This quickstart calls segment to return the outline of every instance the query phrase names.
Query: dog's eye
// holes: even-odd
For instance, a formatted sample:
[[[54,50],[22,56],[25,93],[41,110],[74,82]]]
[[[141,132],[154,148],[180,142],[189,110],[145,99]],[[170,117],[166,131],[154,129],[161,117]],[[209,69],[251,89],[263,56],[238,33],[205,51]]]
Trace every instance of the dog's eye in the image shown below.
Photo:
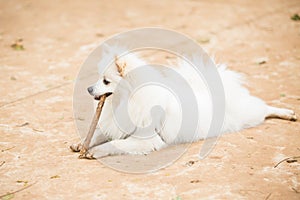
[[[106,85],[107,85],[111,82],[105,79],[103,79],[103,83]]]

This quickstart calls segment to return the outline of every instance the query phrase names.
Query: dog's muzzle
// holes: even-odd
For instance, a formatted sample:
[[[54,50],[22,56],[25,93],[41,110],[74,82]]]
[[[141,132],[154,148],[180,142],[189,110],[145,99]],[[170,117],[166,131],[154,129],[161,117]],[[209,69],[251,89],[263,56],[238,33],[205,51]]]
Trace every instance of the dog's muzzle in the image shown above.
[[[87,88],[88,91],[90,95],[94,96],[95,101],[96,100],[100,100],[100,99],[102,95],[94,95],[93,93],[94,89],[93,86],[91,86]],[[113,92],[107,92],[109,93],[105,93],[106,97],[110,96],[112,93]]]

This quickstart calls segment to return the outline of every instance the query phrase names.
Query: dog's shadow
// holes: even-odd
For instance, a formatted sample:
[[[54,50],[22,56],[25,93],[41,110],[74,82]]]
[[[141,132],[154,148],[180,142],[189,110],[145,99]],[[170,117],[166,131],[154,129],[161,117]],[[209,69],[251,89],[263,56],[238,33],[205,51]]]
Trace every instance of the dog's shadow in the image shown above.
[[[190,144],[182,144],[180,145],[172,146],[165,148],[161,150],[152,152],[146,155],[126,155],[110,156],[99,159],[98,160],[103,164],[118,171],[130,173],[144,173],[153,172],[166,167],[172,164],[180,158],[186,151]]]

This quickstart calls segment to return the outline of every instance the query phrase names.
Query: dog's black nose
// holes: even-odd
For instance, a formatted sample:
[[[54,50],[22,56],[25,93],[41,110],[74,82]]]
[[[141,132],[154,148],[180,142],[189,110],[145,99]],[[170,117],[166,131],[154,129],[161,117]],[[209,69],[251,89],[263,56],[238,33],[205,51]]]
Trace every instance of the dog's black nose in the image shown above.
[[[93,86],[89,87],[87,89],[90,94],[92,94],[93,90]]]

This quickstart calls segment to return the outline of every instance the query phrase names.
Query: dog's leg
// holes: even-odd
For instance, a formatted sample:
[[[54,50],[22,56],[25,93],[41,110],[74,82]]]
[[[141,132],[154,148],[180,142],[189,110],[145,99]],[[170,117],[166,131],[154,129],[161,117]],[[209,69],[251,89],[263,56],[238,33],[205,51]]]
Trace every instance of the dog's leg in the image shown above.
[[[132,136],[129,137],[125,139],[114,140],[97,146],[95,146],[88,151],[87,154],[82,156],[82,158],[86,158],[90,159],[95,158],[100,158],[105,157],[111,155],[134,154],[147,154],[151,152],[151,151],[158,150],[166,146],[167,146],[165,142],[163,142],[159,135],[156,134],[156,135],[150,138],[145,139]]]
[[[274,107],[270,106],[268,106],[268,112],[266,118],[278,118],[287,120],[296,121],[297,119],[295,112],[292,110],[281,108]]]

